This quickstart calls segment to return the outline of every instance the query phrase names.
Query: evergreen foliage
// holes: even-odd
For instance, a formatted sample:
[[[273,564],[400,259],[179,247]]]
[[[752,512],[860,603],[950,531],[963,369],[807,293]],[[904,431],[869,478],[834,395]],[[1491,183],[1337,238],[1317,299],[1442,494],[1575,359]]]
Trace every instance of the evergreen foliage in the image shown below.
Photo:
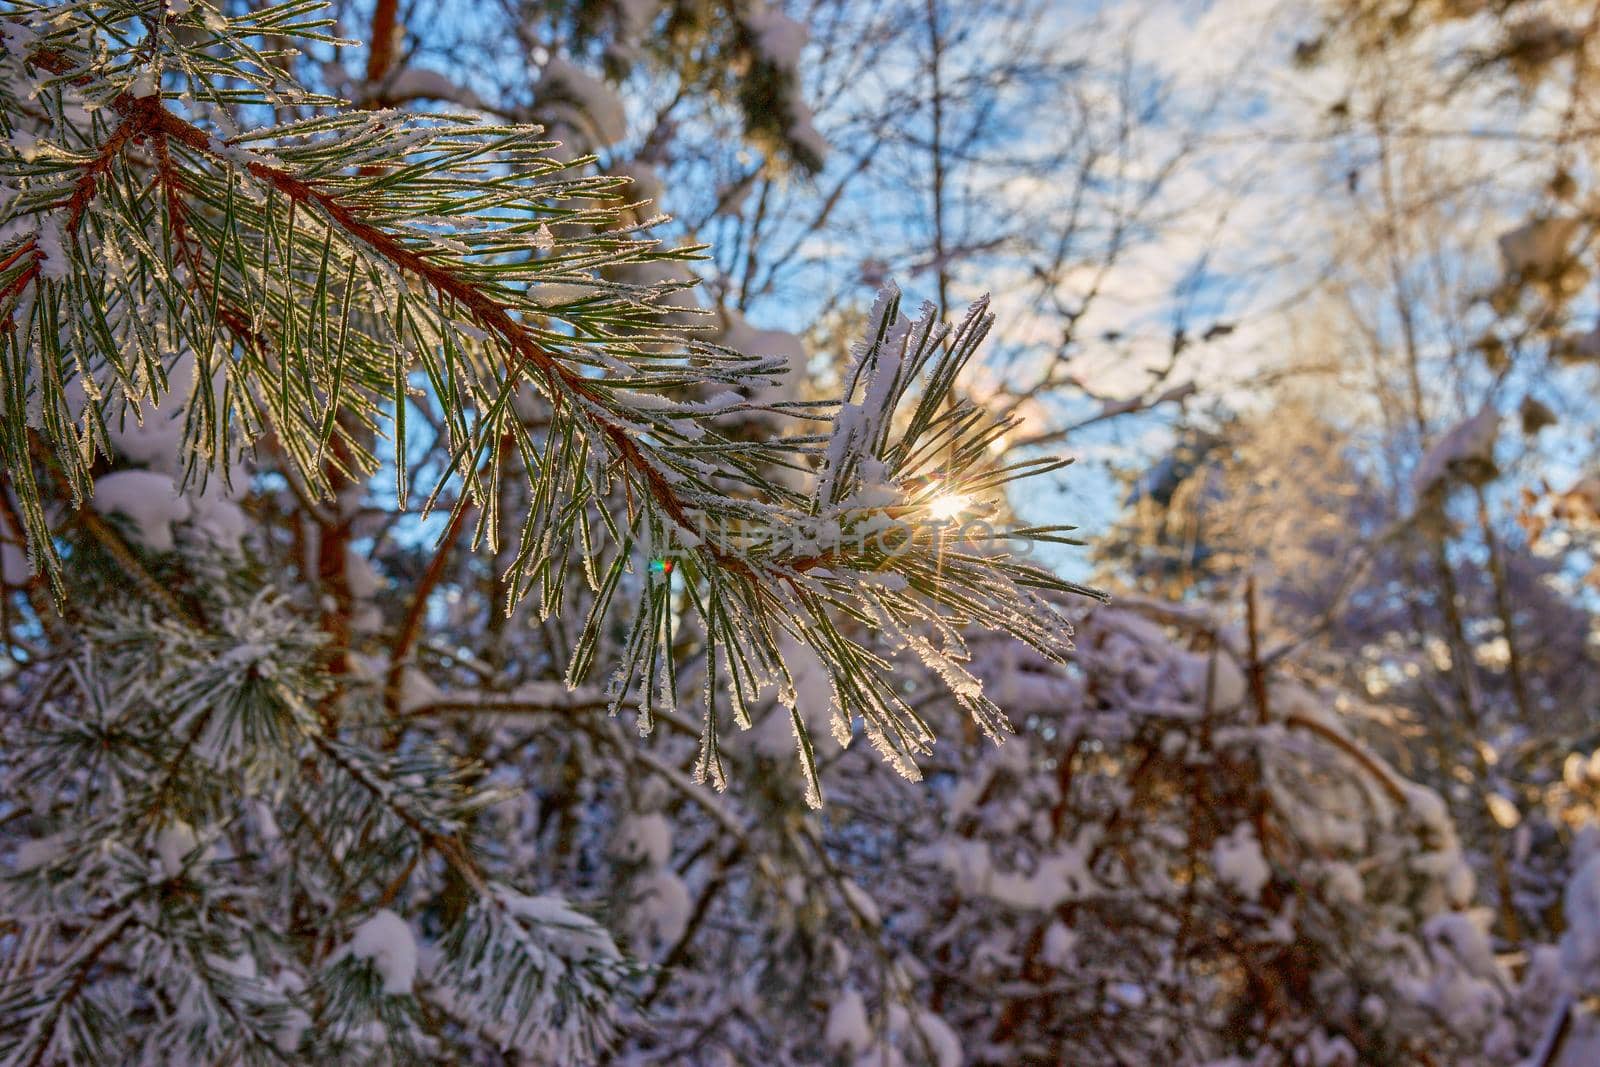
[[[553,157],[538,128],[352,106],[298,87],[284,75],[294,49],[337,43],[317,3],[298,0],[228,17],[205,3],[89,0],[14,5],[3,21],[0,92],[8,143],[0,152],[0,368],[8,522],[29,546],[38,634],[77,650],[48,668],[6,726],[11,778],[39,798],[37,834],[6,897],[16,952],[0,995],[0,1056],[7,1063],[101,1060],[131,1043],[147,1061],[177,1050],[194,1063],[445,1059],[486,1040],[570,1062],[602,1048],[638,971],[589,914],[509,887],[505,868],[469,841],[474,823],[503,796],[486,771],[399,728],[429,583],[423,581],[386,667],[367,669],[340,619],[352,582],[336,555],[320,607],[273,585],[241,545],[246,483],[269,474],[346,536],[365,484],[391,473],[398,506],[446,507],[445,544],[464,528],[502,570],[506,612],[531,599],[541,619],[582,615],[565,674],[569,688],[609,670],[606,707],[635,709],[644,734],[678,702],[676,635],[699,631],[705,695],[696,778],[724,788],[724,723],[746,728],[764,690],[788,706],[811,804],[821,803],[813,743],[784,661],[806,648],[826,670],[841,744],[859,715],[874,746],[908,777],[935,738],[894,681],[898,661],[922,662],[991,737],[1009,725],[966,668],[961,626],[980,622],[1059,659],[1071,630],[1047,594],[1090,592],[999,550],[991,532],[935,521],[942,500],[992,498],[1006,483],[1059,462],[994,463],[989,446],[1008,426],[952,392],[989,326],[981,304],[952,329],[926,307],[909,321],[892,286],[879,299],[843,399],[822,404],[754,399],[785,367],[711,343],[663,311],[687,283],[607,281],[628,266],[681,263],[695,249],[663,250],[631,213],[623,182]],[[450,457],[414,495],[410,440],[423,409]],[[797,428],[762,440],[734,439],[722,427],[758,410]],[[108,469],[131,456],[169,473]],[[324,531],[324,557],[345,545]],[[521,513],[502,514],[511,485]],[[1054,527],[1006,536],[1059,537]]]

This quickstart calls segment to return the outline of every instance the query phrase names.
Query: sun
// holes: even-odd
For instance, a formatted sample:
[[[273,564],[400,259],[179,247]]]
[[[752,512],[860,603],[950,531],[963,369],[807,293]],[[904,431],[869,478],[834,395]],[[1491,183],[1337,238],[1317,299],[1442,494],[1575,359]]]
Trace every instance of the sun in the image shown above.
[[[963,494],[953,493],[944,493],[931,498],[927,505],[929,516],[938,521],[948,521],[953,519],[970,506],[971,501],[969,497]]]

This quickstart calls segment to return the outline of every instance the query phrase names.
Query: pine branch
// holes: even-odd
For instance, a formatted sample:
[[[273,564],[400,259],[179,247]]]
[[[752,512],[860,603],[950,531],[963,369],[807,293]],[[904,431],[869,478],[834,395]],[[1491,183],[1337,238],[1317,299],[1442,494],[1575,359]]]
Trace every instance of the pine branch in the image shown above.
[[[96,966],[102,957],[119,939],[136,918],[135,912],[129,906],[113,916],[100,935],[80,947],[72,958],[57,968],[69,976],[67,985],[60,995],[52,999],[44,1012],[34,1017],[5,1060],[6,1067],[39,1067],[55,1043],[58,1022],[83,993]]]
[[[705,641],[705,727],[695,778],[722,784],[722,697],[741,728],[763,690],[793,691],[777,642],[782,633],[821,655],[837,698],[832,729],[845,741],[855,714],[885,758],[911,777],[935,736],[892,680],[896,656],[920,659],[991,737],[1009,725],[968,669],[961,627],[994,626],[1053,658],[1070,648],[1069,627],[1040,592],[1096,593],[1009,554],[1039,531],[995,531],[987,537],[929,522],[943,502],[984,502],[1018,479],[1059,469],[1057,460],[996,465],[989,447],[1009,426],[966,401],[952,401],[954,384],[990,328],[983,303],[949,327],[928,307],[908,321],[891,286],[879,299],[829,434],[751,442],[724,438],[716,422],[753,408],[732,390],[705,401],[678,399],[690,385],[759,385],[778,365],[687,339],[652,321],[654,292],[593,281],[595,299],[548,306],[538,290],[600,267],[669,258],[619,224],[617,207],[570,208],[571,197],[609,197],[612,179],[528,180],[559,171],[531,130],[346,110],[226,138],[172,109],[144,70],[108,93],[86,43],[58,33],[29,47],[27,62],[65,84],[104,94],[118,125],[68,160],[20,160],[12,215],[68,211],[69,263],[17,258],[11,283],[31,292],[2,306],[31,315],[9,334],[0,359],[38,395],[43,435],[62,458],[64,479],[81,499],[93,491],[88,459],[107,446],[103,420],[114,399],[138,407],[166,390],[168,336],[193,359],[196,384],[184,438],[192,473],[270,426],[294,470],[284,476],[326,497],[378,468],[377,430],[392,425],[399,496],[406,491],[405,417],[414,363],[428,379],[450,453],[428,507],[453,474],[463,482],[450,527],[476,506],[475,538],[499,549],[499,481],[511,456],[529,482],[519,547],[505,575],[508,609],[536,594],[541,614],[560,614],[576,554],[594,595],[565,676],[576,687],[594,670],[616,603],[637,605],[608,688],[614,712],[637,690],[641,730],[649,732],[658,707],[675,714],[675,602],[684,597]],[[323,615],[336,679],[348,663],[345,525],[336,520],[319,541],[318,577],[333,604]],[[162,31],[163,21],[138,44],[154,69],[169,63],[207,91],[217,58]],[[236,32],[200,19],[253,73],[229,101],[274,102],[282,79]],[[430,582],[427,578],[394,643],[384,690],[391,706]],[[36,491],[23,483],[23,508],[34,549],[55,564]],[[809,800],[820,803],[820,785],[806,725],[792,714]],[[535,433],[514,410],[529,384],[551,411]],[[90,239],[140,271],[88,269]],[[532,214],[589,228],[583,240],[560,241]],[[279,28],[310,7],[292,5],[252,16]],[[75,410],[64,383],[76,371],[94,402]],[[678,569],[655,576],[657,548],[678,544]],[[773,472],[806,472],[820,460],[810,485],[795,487]],[[151,170],[158,198],[127,197]],[[335,723],[339,686],[323,701],[324,726]],[[104,363],[105,386],[87,369],[86,350]],[[140,313],[154,300],[161,313],[154,327]],[[75,323],[66,343],[51,323]]]
[[[428,827],[416,814],[394,800],[391,792],[356,766],[344,752],[326,738],[319,735],[311,735],[310,740],[313,746],[409,828],[427,848],[443,859],[458,876],[477,893],[486,894],[488,890],[486,881],[459,840]]]

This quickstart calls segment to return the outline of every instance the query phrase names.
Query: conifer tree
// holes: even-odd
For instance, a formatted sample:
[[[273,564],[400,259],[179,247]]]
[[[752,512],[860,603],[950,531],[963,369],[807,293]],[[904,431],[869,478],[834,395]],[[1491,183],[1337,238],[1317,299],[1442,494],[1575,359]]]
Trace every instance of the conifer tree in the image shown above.
[[[994,530],[940,520],[1059,460],[996,464],[990,445],[1009,427],[952,391],[990,325],[981,303],[951,326],[927,306],[910,319],[891,285],[874,306],[841,397],[822,403],[782,398],[785,360],[710,344],[671,300],[684,284],[623,282],[628,266],[681,263],[694,249],[663,250],[631,210],[628,186],[565,156],[536,128],[355,105],[292,83],[290,53],[340,43],[315,0],[226,15],[204,0],[82,0],[15,4],[1,20],[0,105],[8,139],[0,154],[0,399],[7,579],[27,585],[7,689],[6,775],[26,792],[25,842],[4,897],[14,951],[0,980],[0,1062],[26,1064],[179,1058],[196,1062],[413,1062],[512,1047],[554,1063],[585,1060],[605,1046],[641,972],[594,917],[518,881],[517,862],[480,832],[509,783],[406,722],[429,699],[416,658],[441,574],[431,566],[407,577],[404,610],[361,618],[377,579],[351,552],[366,527],[362,501],[382,485],[413,543],[467,538],[493,571],[502,613],[528,603],[539,620],[576,620],[553,707],[588,699],[650,733],[661,719],[678,724],[685,656],[702,680],[694,780],[725,787],[724,742],[771,693],[787,711],[807,801],[822,802],[812,726],[796,704],[795,660],[820,673],[833,698],[823,720],[844,745],[856,720],[886,761],[913,778],[935,735],[905,698],[896,669],[917,662],[990,737],[1010,728],[965,662],[965,626],[993,627],[1055,661],[1070,647],[1060,596],[1091,592],[1005,551],[1005,538],[1061,538],[1061,527]],[[292,529],[250,512],[264,491],[298,502]],[[303,583],[273,569],[285,538],[316,563]],[[755,439],[727,427],[757,417],[783,430]],[[476,672],[471,647],[453,648],[454,663]]]

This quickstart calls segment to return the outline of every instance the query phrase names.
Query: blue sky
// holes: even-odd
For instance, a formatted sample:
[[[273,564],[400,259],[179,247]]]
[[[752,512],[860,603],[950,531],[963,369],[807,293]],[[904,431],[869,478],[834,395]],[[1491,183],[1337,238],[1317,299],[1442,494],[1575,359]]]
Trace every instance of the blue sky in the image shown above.
[[[1075,160],[1064,137],[1073,113],[1059,92],[1081,93],[1092,122],[1114,118],[1119,87],[1134,86],[1125,99],[1151,108],[1115,172],[1091,172],[1089,232],[1126,206],[1125,188],[1181,159],[1166,175],[1149,224],[1133,228],[1115,266],[1096,282],[1099,298],[1077,327],[1082,344],[1072,369],[1098,396],[1132,396],[1149,383],[1148,368],[1165,363],[1177,322],[1194,335],[1221,321],[1236,326],[1225,338],[1188,349],[1169,385],[1192,379],[1228,407],[1251,410],[1250,376],[1298,355],[1292,322],[1339,234],[1338,211],[1307,212],[1306,204],[1336,204],[1348,158],[1308,137],[1347,87],[1337,66],[1300,70],[1288,62],[1297,38],[1315,24],[1306,5],[1263,0],[1210,4],[1175,0],[1099,5],[1063,1],[1041,4],[1049,47],[1082,70],[1061,82],[1020,84],[1000,100],[979,139],[984,152],[1007,161],[1059,151],[1063,170]],[[881,251],[890,254],[910,306],[935,294],[934,273],[912,269],[931,241],[926,191],[915,153],[903,149],[845,191],[835,212],[840,224],[807,238],[802,227],[822,197],[854,164],[862,130],[851,126],[883,96],[918,84],[918,57],[904,50],[889,52],[868,76],[831,93],[819,56],[807,90],[819,96],[819,126],[839,139],[827,169],[814,180],[796,179],[775,188],[766,245],[801,248],[796,264],[771,292],[752,301],[747,316],[756,326],[804,332],[824,308],[866,305],[873,290],[861,278],[861,263]],[[1040,307],[1029,283],[1030,260],[1016,248],[1057,221],[1072,182],[1035,178],[977,160],[965,164],[960,179],[983,211],[953,218],[955,244],[999,229],[1014,243],[960,259],[954,269],[952,304],[993,292],[998,321],[987,362],[970,383],[978,392],[1014,384],[1050,358],[1061,323],[1056,309]],[[1153,462],[1169,444],[1174,410],[1122,417],[1076,432],[1059,448],[1080,463],[1014,500],[1029,521],[1077,523],[1092,540],[1117,516],[1123,502],[1109,465]],[[674,162],[662,207],[687,218],[741,159],[735,145],[716,154]],[[636,152],[643,121],[661,101],[664,82],[636,77],[623,89],[637,133],[608,154],[608,163]],[[1038,428],[1073,424],[1097,411],[1098,402],[1064,388],[1028,412]],[[981,67],[1009,43],[978,34],[947,60],[952,71]],[[1101,250],[1090,240],[1061,284],[1068,303],[1087,286]],[[927,137],[926,111],[908,109],[893,116],[893,135],[909,145]],[[490,61],[480,69],[445,70],[488,94],[501,67]],[[433,7],[440,22],[472,21],[483,7],[462,1]],[[1064,571],[1080,578],[1088,567],[1086,551],[1052,549]],[[1461,253],[1493,270],[1492,233]],[[735,238],[746,220],[732,217],[696,236]],[[1553,460],[1580,451],[1553,438],[1547,444]],[[727,265],[737,245],[726,242],[707,273]],[[1479,167],[1493,151],[1473,145]]]

